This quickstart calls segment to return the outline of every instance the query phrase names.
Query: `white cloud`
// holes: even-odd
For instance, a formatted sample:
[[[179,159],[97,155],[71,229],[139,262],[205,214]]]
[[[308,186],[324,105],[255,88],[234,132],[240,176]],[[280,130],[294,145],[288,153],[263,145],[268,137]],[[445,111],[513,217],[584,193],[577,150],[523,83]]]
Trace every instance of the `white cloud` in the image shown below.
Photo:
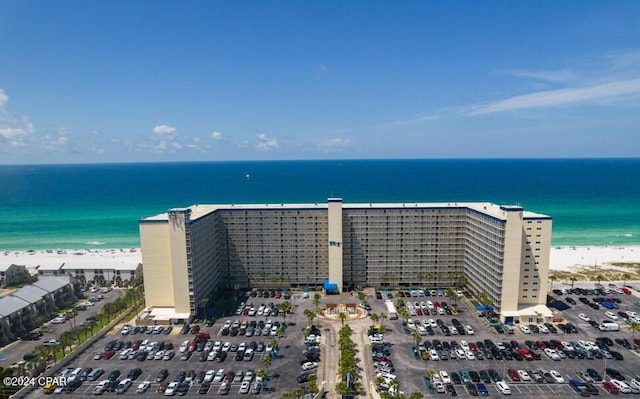
[[[211,134],[211,138],[214,140],[221,140],[222,138],[222,133],[218,131],[213,131]]]
[[[542,71],[520,70],[512,70],[504,71],[504,73],[515,76],[530,79],[536,80],[556,83],[569,81],[575,78],[576,76],[574,72],[570,70],[566,69],[560,70]]]
[[[610,100],[634,94],[640,94],[640,79],[633,79],[631,80],[621,81],[593,86],[589,87],[552,90],[522,95],[481,105],[469,107],[465,113],[472,116],[493,113],[535,108],[549,107],[592,102],[606,100]]]
[[[0,88],[0,108],[4,108],[4,107],[8,101],[9,97],[8,96],[4,90]]]
[[[347,149],[351,146],[351,140],[349,139],[338,138],[335,138],[320,142],[318,145],[319,150],[323,152],[339,152],[343,151]]]
[[[154,127],[153,132],[157,134],[172,134],[176,132],[178,130],[174,127],[169,126],[162,124],[164,125],[159,125]]]
[[[279,147],[279,145],[277,139],[268,137],[265,133],[261,133],[257,135],[257,136],[260,141],[255,147],[257,149],[261,151],[270,151]]]

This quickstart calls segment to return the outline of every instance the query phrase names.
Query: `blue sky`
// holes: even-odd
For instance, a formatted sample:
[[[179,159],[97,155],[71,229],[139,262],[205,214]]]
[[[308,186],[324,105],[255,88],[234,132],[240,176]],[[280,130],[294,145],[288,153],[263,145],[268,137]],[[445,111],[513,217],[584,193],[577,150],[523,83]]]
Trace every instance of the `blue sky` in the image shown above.
[[[640,157],[640,5],[639,1],[460,1],[454,2],[320,1],[42,1],[0,0],[0,164],[112,162],[395,158],[610,157]]]

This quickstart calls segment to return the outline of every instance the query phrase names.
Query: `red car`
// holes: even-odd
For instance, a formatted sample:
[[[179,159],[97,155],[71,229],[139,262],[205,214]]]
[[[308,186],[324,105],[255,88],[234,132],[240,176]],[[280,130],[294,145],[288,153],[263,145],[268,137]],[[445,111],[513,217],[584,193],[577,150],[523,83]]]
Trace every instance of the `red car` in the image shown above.
[[[554,344],[557,350],[558,349],[564,349],[564,347],[560,341],[558,340],[553,339],[549,341]]]
[[[115,352],[114,350],[108,350],[103,353],[101,358],[104,360],[106,360],[110,359],[114,356]]]
[[[165,392],[169,384],[168,382],[163,382],[161,383],[160,383],[157,389],[157,392]]]
[[[611,394],[619,394],[619,390],[618,389],[613,383],[606,381],[601,385]]]
[[[474,353],[478,351],[477,345],[472,342],[469,342],[468,345],[470,350],[474,352]]]
[[[526,360],[530,361],[535,360],[535,356],[533,352],[531,350],[523,348],[522,348],[518,350],[518,353]]]
[[[630,295],[631,295],[631,290],[625,287],[621,288],[621,289],[625,294]]]
[[[511,368],[507,370],[507,373],[512,381],[515,382],[519,382],[521,379],[519,375],[515,369]]]

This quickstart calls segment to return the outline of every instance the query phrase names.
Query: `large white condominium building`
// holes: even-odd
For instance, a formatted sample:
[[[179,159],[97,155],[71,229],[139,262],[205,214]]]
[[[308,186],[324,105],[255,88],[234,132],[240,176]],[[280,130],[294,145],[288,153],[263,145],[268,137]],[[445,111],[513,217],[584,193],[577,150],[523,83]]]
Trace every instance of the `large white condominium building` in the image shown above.
[[[221,289],[255,287],[335,287],[338,291],[364,286],[397,288],[412,286],[445,287],[454,285],[464,275],[468,288],[476,292],[484,292],[506,321],[518,318],[524,321],[549,318],[551,313],[545,307],[552,222],[549,216],[529,212],[518,206],[501,206],[490,203],[343,203],[342,199],[331,198],[325,203],[306,204],[214,205],[195,205],[185,208],[174,208],[165,213],[139,220],[148,317],[162,319],[189,318],[203,305],[203,299]]]

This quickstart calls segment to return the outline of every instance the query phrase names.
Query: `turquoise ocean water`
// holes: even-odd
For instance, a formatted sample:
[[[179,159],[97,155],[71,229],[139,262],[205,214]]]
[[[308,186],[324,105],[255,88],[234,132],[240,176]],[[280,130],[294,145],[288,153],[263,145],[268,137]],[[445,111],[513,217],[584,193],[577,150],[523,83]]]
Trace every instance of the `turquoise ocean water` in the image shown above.
[[[169,208],[201,203],[305,203],[325,202],[328,197],[342,197],[345,202],[442,202],[489,201],[501,204],[519,204],[532,211],[548,214],[554,218],[553,245],[621,245],[640,244],[640,159],[581,159],[577,160],[390,160],[242,162],[13,166],[0,166],[0,249],[123,248],[139,246],[137,222],[140,218],[163,212]]]

